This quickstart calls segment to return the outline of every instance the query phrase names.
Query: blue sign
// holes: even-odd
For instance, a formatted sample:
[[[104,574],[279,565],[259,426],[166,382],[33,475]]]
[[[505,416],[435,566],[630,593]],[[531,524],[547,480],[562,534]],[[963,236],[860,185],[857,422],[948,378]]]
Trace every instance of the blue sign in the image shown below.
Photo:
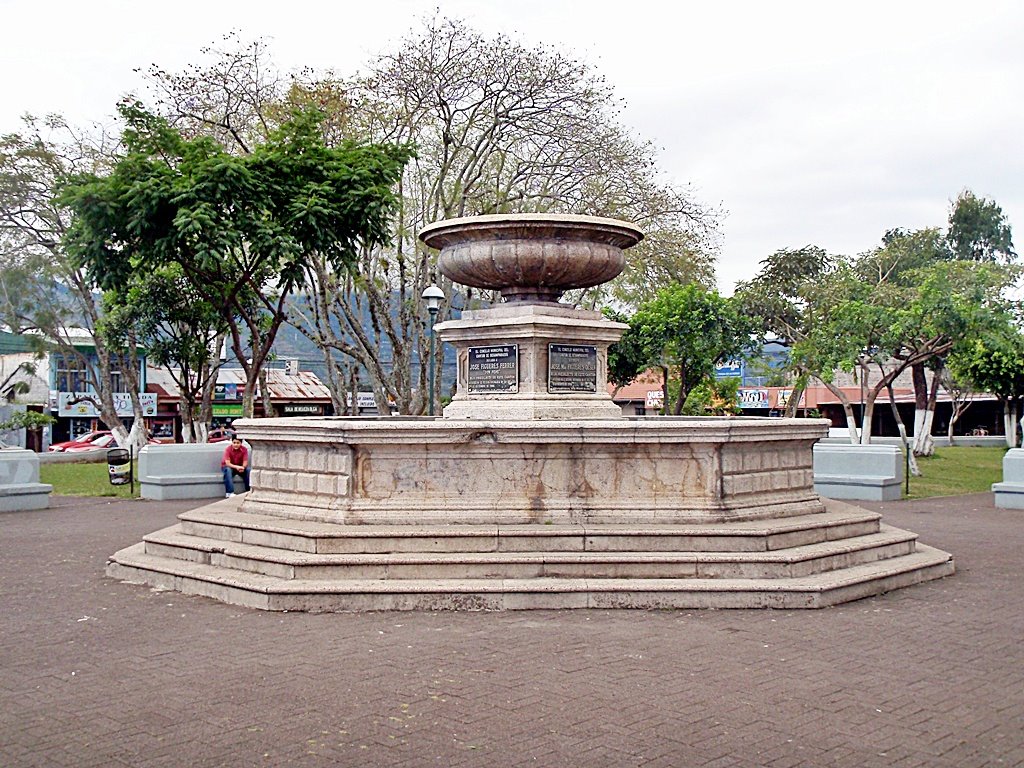
[[[742,378],[744,365],[742,360],[729,360],[715,367],[715,374],[716,378]]]

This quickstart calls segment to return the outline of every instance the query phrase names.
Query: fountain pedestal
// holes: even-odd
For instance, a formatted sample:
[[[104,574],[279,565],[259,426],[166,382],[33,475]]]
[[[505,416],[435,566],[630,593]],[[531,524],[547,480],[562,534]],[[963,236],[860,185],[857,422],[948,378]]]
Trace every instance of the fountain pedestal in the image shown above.
[[[490,420],[495,422],[540,419],[618,419],[623,415],[607,390],[607,365],[608,347],[617,341],[628,326],[608,321],[598,313],[557,305],[525,305],[511,304],[492,309],[465,312],[460,320],[446,321],[435,326],[442,340],[453,345],[457,355],[457,392],[443,412],[445,418]]]

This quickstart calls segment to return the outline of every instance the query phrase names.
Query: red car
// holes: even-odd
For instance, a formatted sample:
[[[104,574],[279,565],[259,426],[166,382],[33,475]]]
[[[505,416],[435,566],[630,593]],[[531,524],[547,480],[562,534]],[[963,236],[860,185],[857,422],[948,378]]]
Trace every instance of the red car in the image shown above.
[[[69,453],[85,452],[93,450],[117,447],[116,441],[113,435],[109,432],[99,436],[88,442],[72,445],[64,449],[64,452]]]
[[[73,440],[52,444],[48,449],[49,452],[64,452],[73,447],[82,450],[82,445],[87,449],[95,448],[102,446],[91,445],[92,441],[104,436],[109,436],[113,433],[109,431],[102,430],[86,433]]]
[[[209,432],[207,440],[208,443],[213,443],[227,441],[231,439],[234,433],[233,430],[223,429],[214,429]]]

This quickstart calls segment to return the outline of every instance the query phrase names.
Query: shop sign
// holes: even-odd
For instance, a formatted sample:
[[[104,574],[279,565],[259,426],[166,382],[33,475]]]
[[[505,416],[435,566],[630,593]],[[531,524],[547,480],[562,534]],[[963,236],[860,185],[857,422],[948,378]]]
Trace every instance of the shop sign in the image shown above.
[[[659,409],[663,407],[664,399],[664,393],[661,389],[648,391],[645,398],[645,407],[651,409]]]
[[[715,367],[715,374],[716,378],[742,378],[743,372],[743,360],[729,360]]]
[[[769,407],[769,391],[766,389],[740,389],[738,392],[738,403],[740,408],[747,409],[760,409]]]
[[[241,417],[243,414],[243,408],[241,404],[215,404],[212,405],[212,416],[217,417],[227,417],[232,416]]]
[[[793,392],[791,389],[785,389],[777,391],[777,401],[776,408],[781,409],[786,409]],[[801,393],[796,407],[800,407],[805,395],[802,391]]]
[[[280,405],[282,415],[322,415],[323,410],[323,406],[318,404],[301,404],[290,403]]]
[[[57,416],[62,417],[76,417],[99,418],[99,411],[92,401],[84,398],[95,397],[95,393],[69,392],[58,392],[57,397]],[[113,399],[117,415],[127,417],[133,416],[131,397],[130,393],[113,393]],[[157,393],[138,393],[144,416],[151,417],[157,415]]]
[[[377,407],[375,397],[372,392],[358,392],[356,396],[356,401],[357,405],[360,410],[367,409],[374,409]],[[346,402],[348,407],[351,408],[352,400],[352,393],[346,393]]]

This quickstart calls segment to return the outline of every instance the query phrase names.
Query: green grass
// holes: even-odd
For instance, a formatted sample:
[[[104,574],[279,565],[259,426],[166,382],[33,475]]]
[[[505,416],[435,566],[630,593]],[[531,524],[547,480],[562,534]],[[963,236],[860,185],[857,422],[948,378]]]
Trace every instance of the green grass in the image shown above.
[[[991,490],[991,484],[1002,480],[1002,461],[1006,448],[974,447],[947,447],[937,448],[934,456],[917,460],[923,476],[910,478],[910,498],[959,495]]]
[[[135,498],[139,496],[136,462],[136,476],[134,497],[129,491],[130,485],[114,486],[110,484],[106,461],[99,463],[40,464],[40,482],[53,485],[54,493],[62,495]]]

